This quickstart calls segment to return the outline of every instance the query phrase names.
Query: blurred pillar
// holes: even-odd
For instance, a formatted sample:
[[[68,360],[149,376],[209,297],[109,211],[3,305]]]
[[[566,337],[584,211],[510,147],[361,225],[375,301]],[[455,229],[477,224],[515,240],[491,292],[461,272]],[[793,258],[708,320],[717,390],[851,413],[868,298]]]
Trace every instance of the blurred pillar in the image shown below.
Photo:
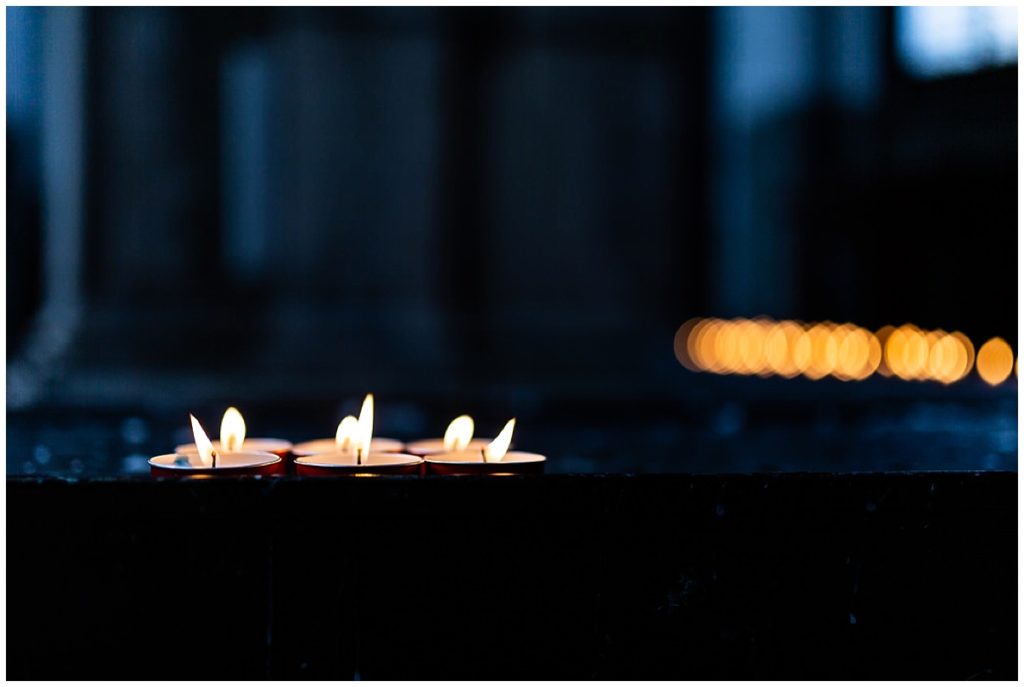
[[[364,10],[327,11],[304,8],[287,12],[288,26],[274,35],[270,48],[274,66],[271,127],[274,139],[271,169],[272,208],[269,235],[274,264],[291,277],[275,285],[273,311],[276,344],[294,350],[310,346],[309,332],[318,332],[317,341],[340,341],[316,364],[354,369],[371,380],[382,361],[418,366],[441,355],[439,336],[437,194],[440,50],[437,39],[427,29],[429,12],[418,10],[396,14]],[[388,24],[397,16],[405,28]],[[364,383],[349,377],[353,388]],[[297,365],[311,364],[309,360],[295,360]]]
[[[684,56],[696,65],[700,47],[685,40],[687,27],[668,10],[633,11],[625,8],[578,10],[554,9],[519,14],[523,22],[486,76],[487,108],[483,113],[486,162],[484,236],[479,248],[486,270],[488,323],[494,330],[493,348],[506,361],[515,361],[534,374],[537,360],[557,361],[546,374],[583,374],[596,365],[605,371],[636,370],[637,361],[651,360],[643,346],[664,319],[677,317],[689,235],[693,230],[696,204],[681,157],[691,163],[689,111],[701,111]]]
[[[719,8],[715,19],[716,57],[713,101],[715,145],[712,258],[713,304],[715,313],[727,316],[763,312],[773,314],[789,313],[794,304],[791,230],[767,207],[766,179],[757,179],[754,143],[757,128],[770,118],[778,118],[808,103],[814,87],[813,21],[810,14],[802,8],[735,8]],[[796,163],[794,146],[787,146],[781,151],[783,158],[773,162],[774,181],[785,182]]]
[[[831,57],[827,85],[834,99],[846,109],[857,112],[870,109],[879,102],[884,84],[885,61],[888,50],[885,44],[886,34],[883,10],[879,8],[849,7],[830,7],[827,14],[827,26],[831,36],[826,45]]]
[[[42,29],[44,9],[29,7],[8,7],[7,12],[6,54],[7,60],[6,99],[7,171],[7,289],[6,310],[8,360],[20,349],[20,345],[36,317],[41,303],[43,282],[41,250],[42,245],[40,148],[42,68]]]
[[[22,407],[35,402],[71,347],[80,317],[82,298],[83,234],[84,219],[85,119],[84,90],[86,55],[85,10],[81,8],[45,8],[42,18],[41,42],[43,47],[41,105],[42,269],[42,306],[27,338],[22,355],[8,366],[7,402],[10,408]]]
[[[334,26],[322,24],[320,12],[301,13],[295,26],[275,37],[273,49],[281,67],[273,98],[281,103],[273,121],[279,144],[272,175],[280,225],[272,230],[273,250],[299,278],[286,285],[288,295],[315,304],[355,309],[373,318],[387,308],[418,319],[423,310],[434,305],[433,265],[425,256],[434,255],[435,222],[434,199],[436,156],[438,48],[433,38],[413,32],[395,37],[348,24],[351,13],[331,14]]]
[[[549,320],[548,332],[564,327],[579,331],[619,331],[651,322],[657,315],[658,289],[671,282],[678,257],[669,250],[650,250],[666,235],[663,226],[669,211],[669,151],[673,150],[672,80],[666,64],[647,55],[618,55],[614,62],[599,54],[544,46],[524,49],[509,57],[494,71],[491,146],[493,170],[486,190],[493,206],[486,222],[489,230],[483,258],[488,264],[492,309],[502,317],[501,326],[514,331],[525,321]]]
[[[439,160],[439,243],[437,279],[444,304],[446,347],[456,352],[456,360],[462,362],[457,371],[472,374],[463,363],[489,351],[491,344],[487,303],[491,292],[485,248],[488,231],[487,205],[489,174],[488,128],[490,111],[488,107],[489,83],[500,48],[502,19],[511,21],[508,11],[492,8],[447,10],[443,27],[443,68],[439,82],[441,91],[439,101],[444,115],[440,118],[442,153]]]
[[[44,22],[43,107],[42,149],[44,224],[44,307],[52,309],[75,310],[81,302],[84,154],[84,93],[85,37],[83,8],[48,8]]]
[[[814,107],[837,107],[845,111],[868,108],[877,100],[883,68],[882,23],[878,8],[731,7],[718,9],[715,16],[715,74],[712,101],[714,128],[712,276],[714,312],[725,316],[763,313],[780,316],[799,315],[796,215],[800,208],[800,182],[807,149],[813,144],[803,126],[805,114]]]
[[[264,43],[248,42],[230,49],[221,66],[221,182],[222,186],[223,268],[239,282],[252,283],[274,266],[269,263],[269,217],[271,206],[270,160],[272,144],[270,121],[271,66],[269,52]]]
[[[207,130],[217,131],[216,100],[203,91],[203,84],[218,79],[206,55],[207,46],[183,27],[184,14],[175,8],[105,8],[95,13],[97,45],[95,141],[97,177],[104,183],[93,190],[97,206],[95,231],[103,252],[95,256],[101,295],[120,306],[179,307],[182,296],[201,284],[204,294],[217,275],[216,199],[218,149],[204,140]]]

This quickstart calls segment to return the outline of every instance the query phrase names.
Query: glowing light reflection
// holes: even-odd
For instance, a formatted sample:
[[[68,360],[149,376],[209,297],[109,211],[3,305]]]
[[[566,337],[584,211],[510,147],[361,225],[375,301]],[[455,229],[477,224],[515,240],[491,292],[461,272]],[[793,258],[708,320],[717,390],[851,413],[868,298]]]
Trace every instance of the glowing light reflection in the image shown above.
[[[679,363],[691,371],[793,378],[802,375],[815,381],[829,376],[844,381],[861,381],[875,374],[907,380],[926,380],[949,384],[962,380],[977,366],[979,374],[988,384],[999,384],[1016,371],[1013,349],[1002,339],[992,339],[976,354],[971,340],[960,331],[924,330],[910,323],[895,327],[887,325],[874,332],[851,323],[838,325],[832,322],[806,323],[789,320],[777,322],[764,317],[752,319],[692,318],[676,331],[674,350]]]

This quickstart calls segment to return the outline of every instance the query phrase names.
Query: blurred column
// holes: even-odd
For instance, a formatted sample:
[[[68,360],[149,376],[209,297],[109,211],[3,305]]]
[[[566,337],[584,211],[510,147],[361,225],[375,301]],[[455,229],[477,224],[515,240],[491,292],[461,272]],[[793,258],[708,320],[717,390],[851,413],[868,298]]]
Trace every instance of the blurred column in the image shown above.
[[[8,7],[6,17],[6,55],[7,63],[6,86],[6,120],[8,135],[14,134],[18,140],[24,175],[31,178],[34,183],[39,172],[37,156],[34,149],[38,144],[41,114],[43,21],[46,11],[40,8],[26,7]]]
[[[84,155],[84,103],[85,55],[84,8],[48,8],[45,15],[44,33],[42,161],[43,165],[45,307],[62,310],[76,310],[81,300]]]
[[[28,7],[8,7],[7,12],[6,39],[7,73],[6,88],[7,182],[7,290],[6,308],[8,359],[20,349],[20,345],[40,307],[43,284],[41,249],[42,244],[40,148],[42,67],[42,29],[44,9]]]
[[[675,255],[650,248],[663,240],[670,195],[668,151],[672,151],[672,121],[680,115],[672,108],[670,73],[665,64],[647,55],[616,55],[614,60],[597,53],[530,47],[511,55],[496,68],[492,81],[490,152],[492,159],[486,191],[491,200],[484,257],[494,313],[500,316],[499,325],[513,331],[527,322],[546,322],[546,333],[562,328],[579,331],[622,331],[650,321],[664,295],[657,291],[670,281]]]
[[[46,382],[55,374],[72,343],[80,316],[82,280],[84,207],[83,189],[85,161],[84,140],[84,86],[86,57],[85,10],[81,8],[47,8],[43,10],[41,37],[42,49],[41,132],[42,240],[42,306],[24,346],[23,356],[12,361],[8,368],[7,400],[10,407],[28,406],[40,396]]]
[[[324,370],[342,368],[373,379],[376,369],[399,364],[417,366],[439,357],[439,317],[436,279],[438,244],[436,201],[439,115],[437,98],[440,52],[436,38],[423,26],[428,15],[418,10],[396,14],[375,9],[330,11],[305,8],[288,11],[286,27],[272,37],[274,108],[270,124],[275,141],[269,178],[273,209],[268,237],[273,260],[288,276],[275,286],[273,315],[277,346],[310,352],[292,362],[325,376]],[[395,16],[409,25],[396,28],[388,23]]]
[[[801,205],[799,184],[810,142],[804,126],[809,109],[825,106],[852,112],[874,104],[880,87],[883,55],[881,17],[877,8],[735,7],[718,9],[715,16],[715,73],[712,102],[714,128],[713,177],[712,300],[717,314],[726,316],[763,313],[780,316],[799,316],[797,246],[795,219]]]
[[[271,148],[270,111],[271,66],[268,50],[264,44],[252,42],[233,47],[227,54],[221,67],[221,155],[223,250],[223,268],[240,282],[253,282],[269,268],[269,216],[271,200],[270,160]]]
[[[881,8],[835,7],[829,9],[826,15],[831,35],[826,45],[832,57],[828,77],[828,86],[833,98],[846,109],[860,113],[876,106],[880,100],[883,86],[884,64],[886,52],[884,19]]]
[[[280,215],[272,237],[275,254],[287,260],[291,269],[301,271],[302,279],[288,284],[288,290],[308,303],[330,304],[335,315],[339,306],[376,316],[388,310],[427,325],[422,309],[433,305],[435,294],[432,259],[436,237],[435,201],[438,113],[436,98],[439,52],[434,38],[416,33],[373,32],[345,25],[346,14],[333,15],[341,25],[326,28],[311,21],[319,15],[313,14],[277,38],[281,65],[279,100],[280,165],[274,169],[275,191],[280,193]],[[363,326],[375,326],[364,318]]]
[[[786,114],[804,107],[813,95],[814,83],[813,23],[811,14],[802,8],[735,8],[719,8],[715,19],[716,56],[712,103],[715,139],[713,201],[712,278],[715,284],[711,301],[717,314],[726,316],[757,313],[788,314],[793,306],[793,249],[789,226],[782,224],[766,205],[767,195],[774,192],[763,187],[768,179],[757,179],[754,142],[757,129],[770,119],[780,119]],[[782,149],[782,159],[773,161],[774,181],[785,182],[796,164],[796,149],[792,144]]]
[[[447,10],[443,27],[443,70],[439,85],[440,91],[442,155],[439,160],[439,225],[438,279],[444,304],[446,348],[456,352],[460,363],[471,360],[474,354],[487,349],[490,341],[485,326],[489,291],[488,262],[483,259],[487,223],[486,219],[488,170],[487,130],[488,126],[487,84],[500,48],[502,19],[508,21],[508,15],[493,8]]]
[[[98,186],[94,190],[98,208],[96,232],[102,246],[97,268],[102,294],[119,306],[178,307],[188,290],[208,286],[217,269],[216,205],[218,148],[209,141],[215,141],[217,100],[203,86],[217,81],[218,74],[206,56],[207,45],[197,36],[187,33],[183,24],[186,15],[178,8],[105,8],[94,15],[98,35],[95,132]]]
[[[694,222],[680,156],[687,150],[687,105],[698,102],[678,51],[665,46],[682,39],[667,11],[600,8],[577,11],[555,10],[521,11],[519,30],[482,80],[486,87],[483,190],[485,199],[480,260],[486,266],[487,322],[493,333],[493,347],[507,371],[552,377],[601,369],[603,374],[633,373],[650,359],[643,342],[656,340],[651,332],[676,302],[687,239]],[[550,369],[538,370],[536,361],[546,361]]]

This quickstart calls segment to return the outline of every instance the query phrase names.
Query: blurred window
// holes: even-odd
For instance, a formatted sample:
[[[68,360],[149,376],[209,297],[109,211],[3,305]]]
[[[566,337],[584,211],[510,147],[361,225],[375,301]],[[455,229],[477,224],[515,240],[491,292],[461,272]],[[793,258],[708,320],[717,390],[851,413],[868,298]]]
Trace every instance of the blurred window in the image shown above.
[[[934,77],[974,71],[985,68],[1017,63],[1017,10],[1016,6],[990,7],[939,7],[897,7],[896,24],[897,51],[903,65],[911,74],[921,77]]]

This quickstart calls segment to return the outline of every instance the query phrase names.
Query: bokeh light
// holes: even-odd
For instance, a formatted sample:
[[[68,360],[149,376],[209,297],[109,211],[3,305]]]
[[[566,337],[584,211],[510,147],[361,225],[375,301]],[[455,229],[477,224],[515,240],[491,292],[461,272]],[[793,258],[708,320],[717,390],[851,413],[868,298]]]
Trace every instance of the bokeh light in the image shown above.
[[[820,379],[832,373],[835,368],[838,356],[838,347],[833,333],[835,325],[827,322],[814,325],[806,332],[810,342],[810,358],[809,363],[804,371],[804,375],[811,379]]]
[[[942,333],[936,342],[930,347],[928,366],[928,372],[930,377],[945,384],[949,384],[963,378],[969,370],[969,364],[967,348],[961,339],[951,334]]]
[[[689,342],[691,334],[695,328],[701,325],[702,321],[698,318],[692,318],[678,328],[674,339],[673,346],[675,355],[679,363],[688,370],[695,372],[701,370],[694,362],[692,356],[689,351]]]
[[[764,375],[768,370],[764,354],[764,342],[766,337],[767,327],[762,319],[741,321],[737,326],[737,348],[741,373],[748,374]]]
[[[967,357],[965,366],[959,378],[965,377],[971,372],[975,365],[975,347],[968,337],[960,331],[954,331],[951,335],[960,342]]]
[[[867,364],[858,380],[865,379],[880,369],[882,357],[882,346],[880,341],[876,335],[866,330],[864,330],[868,338],[868,359]]]
[[[1006,380],[1013,371],[1014,359],[1013,351],[1003,339],[996,337],[986,341],[978,351],[977,355],[976,364],[979,375],[985,382],[991,385],[996,385]]]
[[[841,380],[859,380],[867,378],[877,369],[880,358],[880,347],[874,334],[864,329],[851,324],[846,324],[834,330],[834,337],[837,342],[837,361],[834,375]]]
[[[721,368],[718,363],[714,348],[718,329],[722,326],[722,322],[718,319],[709,321],[703,326],[698,334],[695,353],[696,355],[695,359],[702,368],[712,372],[721,372]]]
[[[928,381],[950,384],[965,378],[977,364],[979,375],[990,384],[999,384],[1016,370],[1012,349],[1000,338],[990,340],[976,357],[973,344],[963,332],[927,331],[908,323],[898,327],[886,326],[874,332],[852,323],[838,325],[831,322],[809,323],[787,320],[776,322],[764,317],[752,319],[738,318],[730,320],[715,318],[687,320],[676,332],[673,349],[680,364],[690,370],[723,374],[793,377],[802,375],[815,381],[830,376],[841,381],[860,381],[876,373],[905,380]]]
[[[875,334],[875,336],[879,343],[882,350],[884,350],[890,336],[895,330],[895,326],[887,325],[878,330]],[[880,359],[877,372],[886,377],[892,377],[893,373],[883,355]]]
[[[804,333],[803,328],[793,322],[784,321],[770,326],[764,342],[764,356],[768,369],[773,373],[788,378],[794,377],[802,373],[806,366],[799,366],[795,359],[796,343]]]
[[[928,336],[914,325],[906,324],[896,329],[889,337],[885,350],[885,358],[888,366],[897,377],[907,380],[923,379],[926,375],[929,350]]]

